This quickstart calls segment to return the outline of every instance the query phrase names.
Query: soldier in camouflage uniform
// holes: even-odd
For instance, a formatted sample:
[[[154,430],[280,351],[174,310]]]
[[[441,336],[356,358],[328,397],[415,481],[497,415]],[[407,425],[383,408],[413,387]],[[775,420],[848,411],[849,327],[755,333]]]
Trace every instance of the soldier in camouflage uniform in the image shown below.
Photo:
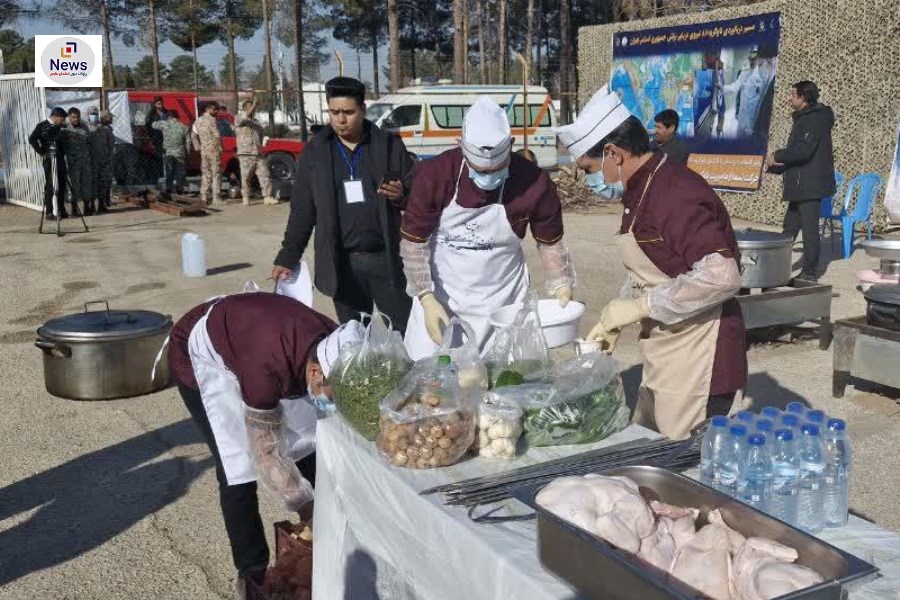
[[[79,215],[77,203],[80,199],[83,206],[85,215],[92,215],[94,211],[93,203],[90,199],[91,193],[91,162],[89,144],[90,129],[81,120],[81,114],[79,108],[73,107],[68,110],[69,124],[62,131],[66,169],[69,185],[71,205],[73,216]]]
[[[90,154],[92,165],[91,189],[90,201],[97,200],[97,213],[107,213],[110,206],[110,192],[112,180],[112,159],[115,146],[115,137],[111,126],[113,117],[109,110],[98,111],[97,107],[89,108],[90,147]]]
[[[188,127],[181,122],[174,111],[168,111],[163,118],[152,123],[152,128],[162,133],[162,149],[164,157],[165,188],[164,193],[169,196],[174,188],[178,193],[182,193],[185,183],[185,168],[187,159],[191,149],[191,142]]]
[[[212,101],[206,104],[203,115],[195,121],[194,128],[200,145],[201,161],[201,201],[207,202],[207,189],[212,187],[212,204],[217,205],[224,204],[221,199],[221,174],[220,163],[222,151],[222,145],[216,117],[219,107],[218,103]]]
[[[252,179],[253,175],[257,175],[265,204],[276,204],[279,202],[272,195],[272,187],[270,173],[265,159],[261,154],[260,150],[263,144],[263,129],[261,125],[254,117],[256,109],[256,101],[246,100],[242,105],[244,116],[238,119],[236,134],[237,151],[240,168],[243,205],[249,205]]]

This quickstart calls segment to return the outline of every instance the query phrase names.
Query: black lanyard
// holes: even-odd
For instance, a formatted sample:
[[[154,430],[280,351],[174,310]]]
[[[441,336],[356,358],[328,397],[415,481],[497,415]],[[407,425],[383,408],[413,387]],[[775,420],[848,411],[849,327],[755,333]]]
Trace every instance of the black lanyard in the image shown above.
[[[361,153],[361,145],[358,145],[352,152],[350,156],[348,156],[345,146],[339,141],[335,139],[335,143],[344,161],[348,167],[350,172],[350,179],[355,180],[356,167]]]

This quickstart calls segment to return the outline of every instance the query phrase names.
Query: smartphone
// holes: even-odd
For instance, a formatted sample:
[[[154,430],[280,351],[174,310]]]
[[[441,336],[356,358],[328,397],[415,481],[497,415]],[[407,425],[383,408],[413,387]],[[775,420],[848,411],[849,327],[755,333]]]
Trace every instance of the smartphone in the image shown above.
[[[385,183],[402,180],[401,179],[400,173],[395,171],[388,171],[384,176],[380,185],[384,185]]]

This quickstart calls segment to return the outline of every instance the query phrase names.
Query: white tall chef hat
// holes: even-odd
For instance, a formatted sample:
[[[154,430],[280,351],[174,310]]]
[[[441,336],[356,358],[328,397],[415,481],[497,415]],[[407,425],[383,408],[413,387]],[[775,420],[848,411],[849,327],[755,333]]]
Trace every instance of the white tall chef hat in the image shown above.
[[[495,102],[485,97],[479,97],[466,114],[463,123],[461,147],[465,157],[470,165],[477,169],[494,169],[504,164],[510,156],[512,145],[511,130],[506,111]]]
[[[608,85],[604,85],[594,95],[581,111],[574,123],[554,129],[560,141],[569,151],[573,160],[577,160],[630,117],[631,113],[625,106],[616,92],[610,90]]]
[[[341,326],[319,343],[316,351],[318,361],[326,377],[329,377],[332,368],[339,356],[342,348],[348,344],[361,342],[364,336],[365,330],[360,322],[354,320],[346,323]]]

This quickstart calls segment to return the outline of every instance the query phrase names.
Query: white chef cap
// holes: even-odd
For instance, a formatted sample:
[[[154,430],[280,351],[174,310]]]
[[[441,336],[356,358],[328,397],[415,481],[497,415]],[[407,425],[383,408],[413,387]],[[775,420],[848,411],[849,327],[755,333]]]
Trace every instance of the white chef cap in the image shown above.
[[[608,85],[604,85],[594,95],[581,111],[574,123],[554,129],[560,141],[569,151],[573,160],[577,160],[630,117],[631,113],[625,106],[616,92],[610,91]]]
[[[466,113],[463,124],[461,147],[468,164],[477,169],[493,169],[501,166],[507,161],[511,153],[512,143],[510,125],[505,110],[494,101],[481,96]]]
[[[319,343],[316,351],[318,361],[324,373],[325,377],[329,377],[332,368],[339,356],[342,348],[348,344],[361,342],[364,336],[365,330],[360,322],[354,320],[346,323],[341,326]]]

